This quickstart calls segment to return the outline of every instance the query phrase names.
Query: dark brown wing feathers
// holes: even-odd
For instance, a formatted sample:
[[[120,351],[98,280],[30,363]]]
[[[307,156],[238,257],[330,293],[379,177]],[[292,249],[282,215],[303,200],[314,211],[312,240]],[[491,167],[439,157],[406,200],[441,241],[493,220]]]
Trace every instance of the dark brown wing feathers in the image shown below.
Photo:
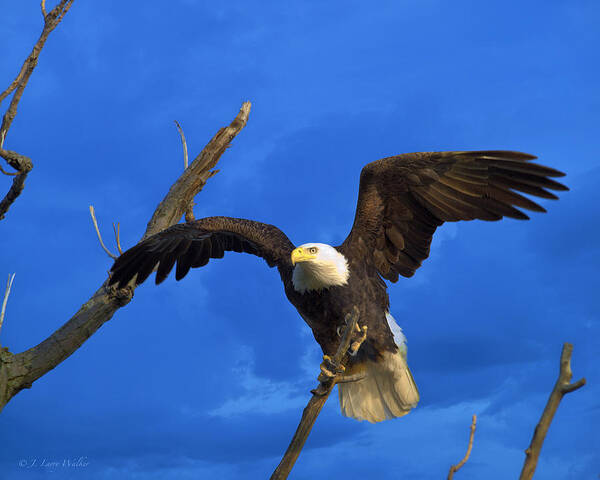
[[[206,265],[211,258],[223,258],[225,251],[244,252],[256,255],[265,259],[269,266],[277,266],[282,267],[291,265],[290,254],[294,247],[286,235],[274,226],[248,220],[225,217],[209,217],[197,221],[175,225],[141,242],[124,253],[116,260],[111,270],[110,284],[117,284],[121,287],[126,285],[137,273],[136,284],[144,282],[156,267],[156,284],[162,283],[176,264],[175,273],[176,280],[183,278],[190,269]]]
[[[362,258],[370,255],[380,275],[395,282],[399,275],[410,277],[428,256],[433,233],[443,222],[478,219],[493,221],[506,217],[525,220],[529,218],[521,209],[545,213],[544,208],[520,193],[551,199],[557,198],[550,190],[565,191],[569,188],[548,177],[564,177],[561,171],[530,162],[537,157],[526,153],[507,151],[476,151],[472,152],[436,152],[414,153],[386,158],[366,165],[361,172],[359,196],[355,220],[352,230],[340,250],[347,252],[353,251]]]

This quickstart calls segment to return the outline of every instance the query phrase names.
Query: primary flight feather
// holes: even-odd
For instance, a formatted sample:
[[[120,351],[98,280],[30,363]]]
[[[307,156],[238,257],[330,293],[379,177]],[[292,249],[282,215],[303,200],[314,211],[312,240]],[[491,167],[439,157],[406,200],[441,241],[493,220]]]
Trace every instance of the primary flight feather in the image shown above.
[[[246,252],[262,257],[272,267],[277,267],[288,298],[312,330],[325,355],[333,355],[340,341],[339,330],[343,325],[345,316],[355,305],[360,311],[359,323],[368,327],[367,338],[347,367],[345,375],[361,379],[338,385],[342,414],[353,418],[375,422],[405,415],[418,403],[419,393],[406,362],[405,336],[389,312],[389,299],[384,278],[395,283],[400,276],[411,277],[428,256],[433,234],[443,222],[478,219],[492,221],[506,217],[529,219],[520,209],[542,212],[546,210],[520,193],[551,199],[558,198],[548,190],[564,191],[569,189],[551,178],[564,176],[563,172],[531,162],[537,157],[524,153],[509,151],[466,151],[409,153],[372,162],[362,169],[354,224],[346,240],[336,247],[320,243],[308,243],[296,248],[283,232],[274,226],[249,220],[225,217],[212,217],[173,226],[141,242],[121,255],[113,264],[110,283],[123,287],[135,278],[135,284],[141,284],[156,268],[156,284],[163,282],[176,263],[176,280],[183,278],[191,268],[204,266],[211,258],[222,258],[225,251]]]

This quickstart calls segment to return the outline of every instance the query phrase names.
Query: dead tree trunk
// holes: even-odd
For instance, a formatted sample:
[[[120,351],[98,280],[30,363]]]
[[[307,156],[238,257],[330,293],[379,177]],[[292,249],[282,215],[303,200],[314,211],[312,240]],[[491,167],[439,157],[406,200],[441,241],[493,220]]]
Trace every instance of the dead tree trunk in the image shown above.
[[[20,353],[12,354],[6,346],[0,350],[0,410],[22,389],[31,387],[33,382],[51,370],[72,354],[99,328],[112,317],[117,310],[128,303],[133,298],[133,286],[120,289],[108,287],[105,281],[89,300],[66,323],[38,345]],[[220,129],[202,151],[171,187],[167,194],[157,207],[142,238],[150,236],[179,221],[194,197],[204,186],[207,180],[218,172],[214,168],[221,156],[235,137],[245,126],[250,112],[250,103],[246,102],[230,125]]]

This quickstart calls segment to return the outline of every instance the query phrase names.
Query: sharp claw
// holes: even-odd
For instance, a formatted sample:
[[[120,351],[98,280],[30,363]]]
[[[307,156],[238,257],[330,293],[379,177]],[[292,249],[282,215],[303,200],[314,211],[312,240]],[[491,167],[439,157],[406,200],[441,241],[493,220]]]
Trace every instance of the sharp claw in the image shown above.
[[[361,334],[358,338],[353,341],[348,351],[348,354],[353,357],[356,355],[360,347],[367,337],[367,327],[366,325],[361,328],[362,327],[358,327],[359,332],[361,332]]]
[[[323,361],[320,366],[321,373],[318,378],[320,382],[321,381],[328,380],[345,371],[345,366],[336,364],[330,356],[324,354]]]

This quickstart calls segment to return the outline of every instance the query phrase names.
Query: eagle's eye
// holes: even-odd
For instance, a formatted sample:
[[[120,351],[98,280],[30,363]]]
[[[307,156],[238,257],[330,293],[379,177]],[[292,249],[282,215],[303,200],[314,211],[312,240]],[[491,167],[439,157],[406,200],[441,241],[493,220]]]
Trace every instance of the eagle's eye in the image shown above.
[[[317,252],[317,248],[315,247],[310,247],[309,249],[309,253],[312,254],[316,254]]]

